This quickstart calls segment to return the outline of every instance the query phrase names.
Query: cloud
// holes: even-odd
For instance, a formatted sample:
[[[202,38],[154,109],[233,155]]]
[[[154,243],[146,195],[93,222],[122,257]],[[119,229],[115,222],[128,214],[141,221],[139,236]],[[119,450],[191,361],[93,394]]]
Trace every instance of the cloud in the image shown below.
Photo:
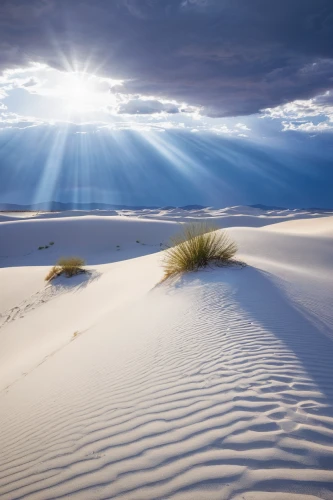
[[[25,129],[38,126],[44,124],[44,123],[32,117],[21,116],[17,114],[13,113],[5,113],[1,112],[0,115],[0,130],[11,129]]]
[[[230,135],[241,137],[251,130],[247,124],[231,118],[224,119],[206,118],[201,115],[201,108],[189,105],[183,102],[172,101],[152,96],[148,97],[138,94],[128,94],[127,84],[122,85],[120,81],[85,73],[60,71],[46,66],[41,67],[35,65],[28,68],[18,68],[14,70],[7,70],[0,79],[0,94],[4,100],[1,109],[7,113],[0,113],[0,117],[6,127],[12,127],[16,121],[38,124],[67,123],[74,125],[91,124],[90,132],[94,132],[103,126],[116,130],[128,129],[137,130],[159,130],[175,129],[193,130],[221,135]]]
[[[281,106],[265,109],[263,117],[267,117],[281,119],[302,119],[305,117],[315,117],[325,115],[329,117],[333,115],[333,91],[328,91],[324,94],[320,95],[308,100],[296,100]]]
[[[240,130],[251,130],[243,124],[236,124],[235,127],[231,127],[224,124],[224,125],[217,126],[213,126],[207,129],[210,130],[209,131],[214,133],[218,135],[228,135],[230,136],[235,135],[239,137],[247,137],[249,136],[243,133],[240,133]],[[208,128],[202,126],[201,130],[204,129],[208,130],[206,129]],[[197,127],[198,130],[201,127]]]
[[[315,124],[312,122],[306,122],[302,123],[296,122],[282,122],[283,127],[283,131],[294,131],[310,133],[318,132],[316,133],[329,132],[333,132],[333,122],[322,122]]]
[[[121,81],[82,72],[65,72],[46,66],[40,67],[35,65],[28,68],[18,68],[14,70],[6,70],[0,78],[0,97],[6,99],[10,110],[19,113],[23,112],[33,114],[35,110],[41,119],[53,119],[57,121],[69,118],[75,122],[74,114],[76,114],[76,121],[89,118],[95,120],[110,120],[110,116],[131,115],[148,115],[155,118],[167,115],[191,115],[194,119],[199,116],[200,108],[174,101],[159,99],[153,96],[147,97],[137,94],[128,94],[126,86]],[[16,91],[23,89],[24,93]]]
[[[120,102],[115,108],[115,112],[118,114],[141,115],[171,114],[183,113],[196,115],[200,113],[200,109],[193,106],[189,106],[185,104],[178,103],[174,101],[159,100],[154,98],[146,98],[142,96],[134,97],[118,93],[117,97]]]
[[[250,131],[251,129],[244,124],[242,123],[238,123],[234,126],[238,129],[245,131]]]
[[[117,114],[153,114],[160,113],[175,114],[180,112],[179,105],[171,103],[163,103],[157,100],[131,99],[126,102],[120,104],[117,109]]]
[[[68,71],[80,69],[109,78],[125,81],[128,94],[180,102],[202,108],[202,114],[213,117],[248,115],[292,101],[309,99],[328,90],[332,86],[333,64],[332,32],[333,28],[333,0],[282,0],[278,1],[254,0],[120,0],[109,2],[102,0],[30,0],[28,5],[20,0],[5,0],[0,3],[0,68],[14,68],[35,61]]]
[[[264,111],[263,118],[268,118],[282,120],[283,131],[293,130],[291,131],[314,132],[329,132],[333,130],[333,93],[331,89],[323,94],[308,100],[297,100],[278,107],[265,109]],[[315,119],[318,123],[312,123]]]
[[[8,91],[18,88],[23,88],[30,92],[36,92],[37,87],[41,85],[40,79],[34,75],[26,77],[25,74],[28,72],[32,73],[38,71],[38,65],[32,65],[25,68],[20,68],[16,70],[5,70],[0,78],[0,98],[8,96]]]
[[[17,27],[16,23],[24,18],[30,23],[35,22],[45,14],[51,9],[53,5],[53,1],[47,0],[35,0],[29,3],[16,0],[2,0],[0,7],[0,12],[2,23],[3,25],[8,26]]]
[[[35,87],[39,85],[40,83],[38,79],[33,77],[32,77],[27,80],[23,82],[22,83],[22,87],[26,88],[29,87]]]
[[[206,7],[211,3],[213,3],[209,0],[183,0],[181,4],[181,7],[188,8],[199,8]]]

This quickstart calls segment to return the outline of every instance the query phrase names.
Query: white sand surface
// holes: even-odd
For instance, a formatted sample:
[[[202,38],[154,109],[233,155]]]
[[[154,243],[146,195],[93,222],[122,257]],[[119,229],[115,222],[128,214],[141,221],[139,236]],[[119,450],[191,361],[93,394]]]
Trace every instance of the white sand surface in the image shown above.
[[[333,218],[294,211],[272,219],[258,210],[250,215],[232,207],[223,214],[204,211],[193,218],[209,217],[222,227],[222,216],[228,221],[229,233],[239,244],[238,258],[248,265],[211,268],[161,283],[161,247],[180,226],[168,214],[148,217],[140,215],[71,215],[0,222],[0,499],[63,499],[188,500],[333,500]],[[42,278],[60,255],[82,255],[87,261],[88,273],[69,279],[61,277],[46,285]],[[238,221],[249,221],[250,227],[239,227]],[[192,214],[180,214],[186,221]],[[38,250],[52,241],[54,245]]]

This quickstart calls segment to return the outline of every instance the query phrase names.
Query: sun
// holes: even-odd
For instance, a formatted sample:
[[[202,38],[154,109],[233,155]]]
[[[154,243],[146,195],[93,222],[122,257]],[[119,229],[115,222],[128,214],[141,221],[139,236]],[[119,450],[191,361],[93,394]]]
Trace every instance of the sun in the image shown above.
[[[81,112],[85,111],[98,99],[99,95],[98,89],[95,88],[94,83],[90,77],[81,73],[67,73],[63,86],[63,97],[69,111]]]
[[[121,86],[123,82],[120,80],[114,80],[110,78],[103,77],[92,74],[77,72],[68,72],[61,74],[62,78],[57,88],[58,95],[62,100],[65,107],[70,114],[87,113],[105,108],[107,106],[115,105],[116,99],[115,93],[110,91],[115,86]]]

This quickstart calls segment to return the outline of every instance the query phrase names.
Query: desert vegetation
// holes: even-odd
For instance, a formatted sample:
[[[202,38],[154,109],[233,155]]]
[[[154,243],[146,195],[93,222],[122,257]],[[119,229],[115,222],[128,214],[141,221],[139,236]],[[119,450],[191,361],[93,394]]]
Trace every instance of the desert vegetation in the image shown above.
[[[225,232],[205,223],[191,223],[184,224],[180,233],[171,239],[171,244],[165,253],[163,264],[165,274],[164,278],[180,273],[190,271],[194,271],[206,266],[211,263],[219,265],[226,263],[234,256],[237,250],[237,246],[228,236]]]
[[[48,273],[45,278],[45,281],[50,281],[56,277],[61,274],[61,270],[59,266],[53,266]]]
[[[40,246],[39,245],[38,250],[48,249],[50,246],[54,245],[54,242],[53,241],[51,242],[49,242],[49,244],[44,246]]]
[[[56,277],[63,274],[68,277],[72,277],[73,276],[81,273],[86,271],[82,267],[86,264],[83,258],[73,256],[75,257],[63,257],[58,260],[55,266],[53,266],[45,278],[46,281],[50,281]]]

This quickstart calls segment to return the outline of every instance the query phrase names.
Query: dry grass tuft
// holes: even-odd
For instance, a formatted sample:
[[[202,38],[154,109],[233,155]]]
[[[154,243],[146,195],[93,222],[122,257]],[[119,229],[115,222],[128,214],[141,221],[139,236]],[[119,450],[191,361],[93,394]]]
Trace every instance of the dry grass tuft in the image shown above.
[[[45,278],[45,281],[50,281],[56,277],[61,274],[61,269],[57,266],[53,266],[50,270]]]
[[[85,264],[85,260],[79,257],[63,257],[58,260],[57,265],[61,269],[61,273],[65,274],[68,278],[81,273],[84,272],[83,267]]]
[[[210,263],[222,264],[225,263],[233,257],[237,251],[237,247],[235,243],[231,241],[226,233],[205,223],[191,223],[184,224],[181,233],[171,239],[172,246],[166,250],[165,257],[163,264],[165,273],[164,278],[180,273],[199,269],[206,266]]]
[[[85,262],[82,258],[76,257],[66,257],[68,258],[62,257],[64,258],[60,258],[55,266],[53,266],[45,278],[45,281],[50,281],[56,277],[62,274],[66,275],[67,277],[71,277],[80,273],[85,272],[83,268]]]

